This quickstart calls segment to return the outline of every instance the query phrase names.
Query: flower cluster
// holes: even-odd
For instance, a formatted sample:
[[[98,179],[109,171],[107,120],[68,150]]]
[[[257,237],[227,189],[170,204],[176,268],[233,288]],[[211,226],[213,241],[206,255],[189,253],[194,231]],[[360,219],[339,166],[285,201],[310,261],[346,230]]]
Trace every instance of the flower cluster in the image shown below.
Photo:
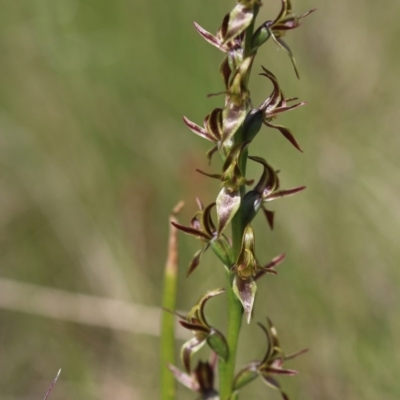
[[[202,126],[184,117],[184,122],[192,132],[214,145],[206,154],[210,162],[213,155],[218,152],[222,159],[222,169],[213,173],[198,170],[201,174],[220,181],[221,189],[215,201],[205,206],[197,199],[198,210],[188,226],[172,222],[177,229],[200,240],[202,246],[193,257],[188,270],[188,276],[199,266],[203,253],[210,247],[226,269],[230,284],[228,288],[240,301],[246,320],[250,324],[257,288],[256,281],[266,274],[276,274],[275,267],[283,261],[284,255],[279,255],[265,265],[259,263],[255,249],[255,233],[251,223],[261,209],[271,229],[274,225],[274,212],[267,207],[268,202],[304,191],[304,186],[281,190],[278,172],[265,159],[257,155],[250,155],[251,144],[264,125],[280,132],[297,150],[303,151],[289,128],[274,123],[280,114],[298,108],[306,103],[285,97],[277,78],[271,71],[263,66],[260,74],[268,79],[272,85],[272,92],[258,108],[253,108],[248,85],[250,73],[259,48],[270,38],[289,54],[297,76],[298,72],[292,52],[282,38],[289,31],[298,27],[302,19],[314,10],[297,17],[289,0],[281,0],[281,10],[275,19],[264,22],[256,30],[255,21],[261,4],[260,0],[239,0],[233,10],[224,17],[220,27],[214,36],[195,22],[195,28],[204,39],[225,54],[219,69],[223,77],[225,102],[223,107],[213,109],[205,118]],[[198,393],[202,399],[218,399],[219,393],[214,387],[214,376],[215,362],[200,362],[192,369],[191,356],[207,343],[219,363],[229,362],[231,355],[230,343],[219,330],[209,324],[204,315],[204,306],[209,299],[223,293],[222,288],[206,293],[187,315],[178,314],[181,326],[193,332],[193,337],[182,346],[181,358],[185,371],[169,366],[176,378],[187,387]],[[253,362],[242,368],[236,375],[232,383],[230,396],[222,395],[221,400],[234,399],[238,397],[239,390],[258,376],[270,386],[280,391],[283,398],[288,399],[275,379],[274,375],[292,375],[297,372],[283,368],[283,362],[294,357],[284,355],[280,347],[275,328],[268,319],[268,327],[261,326],[268,340],[268,349],[261,361]],[[247,161],[259,164],[263,170],[256,181],[246,177]],[[232,239],[225,231],[232,224]]]

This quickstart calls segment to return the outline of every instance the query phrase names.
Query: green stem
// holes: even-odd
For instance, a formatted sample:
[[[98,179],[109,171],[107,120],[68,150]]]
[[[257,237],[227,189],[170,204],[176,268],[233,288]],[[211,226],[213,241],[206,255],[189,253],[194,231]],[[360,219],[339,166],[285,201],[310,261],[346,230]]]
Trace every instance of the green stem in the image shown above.
[[[220,390],[219,395],[221,400],[228,400],[232,394],[234,376],[235,372],[236,358],[238,343],[243,313],[243,308],[239,300],[233,291],[232,286],[234,275],[231,271],[227,274],[228,280],[228,287],[227,291],[228,301],[228,318],[227,335],[226,337],[229,349],[229,359],[225,362],[220,359],[219,364]],[[243,221],[242,210],[240,207],[232,220],[232,245],[233,257],[236,260],[240,252],[242,242],[242,238],[244,230]],[[255,19],[258,12],[259,6],[255,4],[253,20],[250,25],[246,30],[244,48],[244,58],[250,55],[252,51],[251,43],[254,30]],[[247,150],[245,150],[242,155],[240,162],[240,168],[244,176],[245,175],[247,159]],[[242,200],[245,194],[245,186],[240,187],[240,193]],[[236,143],[242,142],[243,138],[236,134],[235,139]]]
[[[175,316],[168,312],[164,311],[162,316],[161,333],[161,400],[176,400],[176,382],[175,378],[168,368],[168,364],[175,364]],[[162,304],[163,309],[173,311],[176,309],[177,277],[178,273],[178,257],[177,234],[176,228],[170,225],[170,231],[167,260],[165,268],[163,300]],[[183,205],[179,204],[175,207],[169,221],[177,222],[174,216]]]
[[[229,359],[225,362],[220,360],[219,365],[220,387],[220,400],[228,400],[232,393],[233,382],[235,371],[235,365],[238,341],[240,331],[243,312],[242,306],[232,289],[232,273],[227,274],[228,280],[228,287],[227,291],[228,301],[228,320],[227,335],[226,337],[229,348]]]

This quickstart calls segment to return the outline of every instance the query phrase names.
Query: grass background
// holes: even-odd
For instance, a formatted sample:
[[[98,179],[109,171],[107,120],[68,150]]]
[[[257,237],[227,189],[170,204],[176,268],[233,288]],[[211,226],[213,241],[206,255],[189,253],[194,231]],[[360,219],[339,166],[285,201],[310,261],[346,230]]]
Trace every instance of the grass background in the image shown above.
[[[199,123],[212,108],[221,104],[221,98],[206,99],[207,94],[223,88],[217,71],[222,54],[202,41],[191,25],[194,20],[213,33],[233,3],[228,1],[52,0],[1,0],[0,31],[0,321],[0,398],[7,400],[41,399],[60,366],[64,370],[50,399],[154,399],[158,397],[158,340],[151,309],[133,320],[117,312],[106,313],[101,298],[158,308],[160,302],[170,209],[182,198],[187,202],[180,221],[187,221],[195,210],[194,196],[200,195],[205,202],[213,201],[219,185],[193,172],[195,168],[207,169],[204,153],[209,146],[183,127],[182,114]],[[320,1],[298,0],[293,3],[299,14],[317,5],[319,11],[306,19],[300,29],[290,33],[287,39],[297,59],[302,80],[296,81],[288,56],[269,42],[260,53],[253,71],[261,71],[261,64],[276,73],[287,96],[298,96],[310,104],[279,119],[293,130],[304,151],[301,155],[276,132],[266,129],[257,137],[252,154],[266,157],[280,171],[283,187],[307,184],[307,192],[272,204],[277,213],[275,232],[269,232],[261,216],[255,222],[260,262],[284,251],[288,257],[278,276],[261,281],[254,319],[262,321],[267,314],[274,320],[287,352],[310,346],[311,352],[289,364],[302,371],[299,377],[280,380],[292,399],[398,400],[400,393],[400,269],[399,156],[400,90],[398,44],[400,3],[393,1],[353,0]],[[179,308],[188,309],[204,291],[224,284],[223,271],[211,254],[206,256],[202,267],[186,282],[183,277],[191,255],[199,244],[182,236]],[[260,356],[265,348],[261,332],[254,324],[244,328],[239,355],[241,364]],[[245,389],[243,398],[278,400],[278,395],[257,382]],[[267,82],[254,74],[251,85],[255,105],[271,92]],[[209,306],[210,320],[224,326],[224,300],[214,299],[215,308]],[[273,18],[279,7],[279,1],[265,1],[259,21]],[[85,314],[74,302],[81,295],[95,296],[94,307]],[[91,313],[104,317],[99,326],[89,325]],[[180,388],[180,399],[194,398],[187,390]],[[54,305],[56,318],[47,318],[46,310]]]

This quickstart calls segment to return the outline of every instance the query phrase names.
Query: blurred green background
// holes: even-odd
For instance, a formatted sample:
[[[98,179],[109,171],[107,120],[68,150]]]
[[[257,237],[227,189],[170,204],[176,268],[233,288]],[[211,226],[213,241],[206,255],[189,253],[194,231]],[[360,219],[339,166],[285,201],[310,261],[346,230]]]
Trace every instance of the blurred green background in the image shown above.
[[[50,399],[158,399],[158,318],[167,241],[169,211],[181,198],[187,202],[180,220],[186,223],[195,210],[194,196],[199,195],[206,203],[215,199],[219,184],[195,173],[195,168],[207,169],[204,153],[210,146],[182,125],[182,114],[199,123],[210,110],[224,101],[221,97],[206,99],[207,94],[223,90],[218,70],[222,54],[204,42],[194,30],[192,20],[215,33],[225,13],[233,7],[233,2],[205,0],[146,1],[132,0],[1,0],[0,32],[0,400],[42,399],[58,368],[64,369]],[[293,2],[298,15],[315,6],[320,9],[286,37],[299,65],[301,80],[296,80],[288,56],[269,41],[257,58],[254,72],[261,71],[261,64],[276,73],[287,96],[298,96],[309,104],[278,119],[292,129],[305,152],[300,154],[274,130],[262,130],[250,152],[267,158],[280,172],[282,187],[308,185],[305,193],[275,203],[276,229],[271,233],[260,215],[255,222],[260,263],[284,251],[288,256],[277,277],[269,276],[260,283],[254,319],[260,321],[268,314],[277,326],[286,352],[310,346],[311,352],[287,365],[301,371],[300,376],[280,380],[292,400],[400,399],[400,313],[399,184],[400,62],[398,51],[400,2],[371,0],[333,1],[298,0]],[[210,253],[188,281],[184,277],[190,257],[198,247],[196,241],[182,236],[179,309],[188,309],[204,291],[224,284],[223,270]],[[261,356],[266,346],[260,329],[254,324],[244,327],[239,354],[240,364]],[[243,399],[276,399],[280,396],[256,381],[243,392]],[[254,74],[251,83],[255,106],[270,94],[270,83]],[[224,300],[216,298],[208,309],[211,321],[224,328]],[[279,7],[279,0],[266,0],[258,22],[274,18]],[[180,387],[180,399],[193,399],[195,395]],[[249,174],[257,178],[260,169],[255,167]]]

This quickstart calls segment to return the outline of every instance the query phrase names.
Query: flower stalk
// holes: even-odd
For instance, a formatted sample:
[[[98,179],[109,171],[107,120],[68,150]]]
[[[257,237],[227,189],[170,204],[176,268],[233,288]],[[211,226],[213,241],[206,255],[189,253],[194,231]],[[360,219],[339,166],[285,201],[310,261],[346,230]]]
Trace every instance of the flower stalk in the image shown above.
[[[292,52],[282,38],[289,31],[298,27],[299,21],[314,10],[297,17],[289,0],[281,0],[281,10],[275,19],[267,21],[256,27],[256,18],[261,5],[260,0],[238,0],[231,12],[226,14],[215,36],[195,22],[195,28],[204,39],[225,54],[219,70],[223,78],[225,99],[223,107],[212,110],[201,127],[184,116],[184,121],[188,128],[198,136],[213,143],[213,147],[206,153],[210,163],[214,154],[219,153],[223,161],[222,170],[215,172],[197,171],[210,178],[221,181],[221,189],[214,202],[206,206],[198,199],[199,209],[188,226],[172,221],[172,225],[177,229],[200,240],[202,247],[193,257],[188,270],[188,276],[193,274],[201,262],[202,254],[210,248],[222,263],[227,274],[227,288],[207,292],[187,315],[177,314],[183,327],[192,332],[193,337],[182,346],[181,353],[182,371],[167,360],[170,370],[177,380],[190,389],[200,394],[200,399],[234,400],[239,398],[241,388],[259,377],[270,387],[280,392],[284,400],[288,398],[273,375],[293,375],[298,372],[282,368],[283,362],[293,356],[285,356],[280,346],[275,328],[268,319],[268,327],[259,324],[268,339],[268,352],[260,361],[251,362],[236,372],[236,355],[243,315],[247,323],[251,323],[257,290],[257,280],[267,274],[276,274],[275,267],[281,263],[285,257],[282,253],[263,266],[257,259],[255,244],[255,233],[251,223],[261,209],[271,230],[274,225],[274,212],[265,205],[271,201],[300,192],[306,187],[302,186],[290,189],[281,189],[277,171],[262,157],[250,152],[252,143],[261,130],[263,125],[282,134],[297,150],[303,151],[290,129],[273,122],[280,114],[301,107],[305,102],[291,103],[298,98],[285,98],[277,77],[265,67],[261,66],[261,74],[272,83],[272,92],[258,108],[253,108],[249,89],[250,76],[259,47],[270,39],[287,52],[297,75],[298,71]],[[226,295],[228,320],[224,336],[223,329],[212,326],[207,321],[204,308],[207,301],[217,295]],[[191,356],[205,345],[209,346],[212,361],[199,361],[196,367],[192,367]],[[247,161],[258,163],[263,169],[258,181],[246,178]],[[215,388],[215,373],[219,373],[219,388]],[[215,224],[212,215],[215,210],[217,219]],[[231,224],[231,237],[226,233]],[[161,397],[168,400],[173,397]],[[174,307],[167,306],[173,311]]]
[[[175,379],[168,369],[168,365],[175,363],[175,331],[174,327],[175,323],[174,315],[164,312],[162,316],[161,331],[161,391],[162,399],[167,400],[176,400],[176,383]],[[176,307],[177,281],[178,275],[178,240],[177,236],[178,230],[171,223],[177,223],[176,216],[183,207],[183,203],[179,202],[172,211],[169,220],[171,224],[170,227],[167,259],[164,271],[164,277],[163,308],[167,310],[174,310]]]

